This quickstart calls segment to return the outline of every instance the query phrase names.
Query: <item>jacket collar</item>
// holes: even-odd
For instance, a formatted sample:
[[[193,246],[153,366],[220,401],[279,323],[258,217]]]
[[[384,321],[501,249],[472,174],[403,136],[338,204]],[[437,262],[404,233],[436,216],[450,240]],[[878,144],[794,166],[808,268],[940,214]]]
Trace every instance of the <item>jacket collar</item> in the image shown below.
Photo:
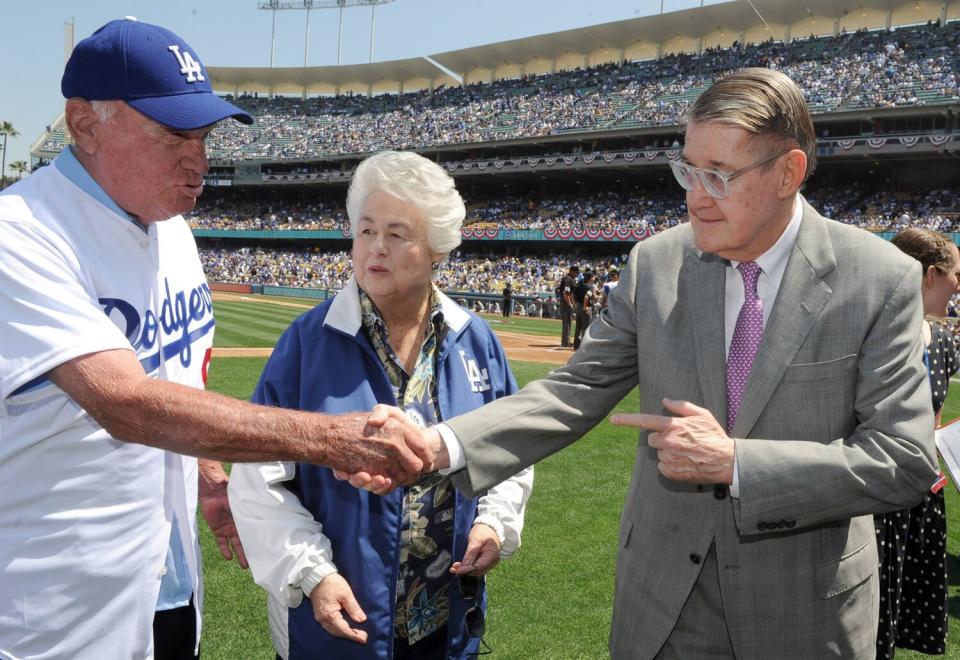
[[[333,298],[324,321],[325,326],[355,337],[360,332],[362,325],[362,312],[359,299],[359,287],[355,277],[351,277],[344,288]],[[438,297],[443,315],[445,325],[457,334],[464,329],[470,321],[470,315],[446,295],[438,291]]]

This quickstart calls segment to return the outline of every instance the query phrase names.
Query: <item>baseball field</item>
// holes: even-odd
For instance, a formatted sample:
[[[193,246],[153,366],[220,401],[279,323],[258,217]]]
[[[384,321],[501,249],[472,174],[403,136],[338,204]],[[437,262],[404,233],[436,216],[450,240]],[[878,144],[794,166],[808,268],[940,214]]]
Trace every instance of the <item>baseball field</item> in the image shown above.
[[[488,577],[490,600],[485,638],[496,658],[590,659],[607,657],[606,640],[611,613],[618,521],[632,466],[636,442],[636,432],[603,423],[578,443],[538,464],[534,491],[528,506],[522,548],[513,558],[500,564]],[[215,309],[217,323],[214,358],[211,364],[208,387],[243,400],[250,397],[270,348],[291,321],[314,305],[316,301],[216,295]],[[249,573],[222,559],[208,531],[201,525],[205,567],[206,600],[202,655],[209,659],[266,659],[275,657],[267,629],[264,593],[254,584]],[[515,376],[521,385],[546,373],[569,357],[569,351],[559,349],[559,323],[552,320],[488,317],[507,349]],[[960,657],[960,560],[960,498],[952,482],[947,488],[950,635],[947,657]],[[960,385],[955,383],[944,409],[944,421],[960,416]],[[618,406],[618,410],[636,410],[636,391]],[[898,659],[927,657],[909,652],[897,652]]]

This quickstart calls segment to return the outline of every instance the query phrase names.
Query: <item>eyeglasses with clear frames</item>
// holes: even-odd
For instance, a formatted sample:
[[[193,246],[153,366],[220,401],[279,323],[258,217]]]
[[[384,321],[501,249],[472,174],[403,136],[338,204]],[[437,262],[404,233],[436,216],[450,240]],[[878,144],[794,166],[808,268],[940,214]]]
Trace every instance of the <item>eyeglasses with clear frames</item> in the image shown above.
[[[705,191],[712,197],[716,199],[725,199],[729,194],[729,182],[750,171],[773,161],[792,150],[790,148],[730,173],[726,173],[713,169],[696,167],[685,161],[678,158],[670,161],[671,170],[681,187],[688,191],[692,190],[694,186],[694,176],[698,177]]]

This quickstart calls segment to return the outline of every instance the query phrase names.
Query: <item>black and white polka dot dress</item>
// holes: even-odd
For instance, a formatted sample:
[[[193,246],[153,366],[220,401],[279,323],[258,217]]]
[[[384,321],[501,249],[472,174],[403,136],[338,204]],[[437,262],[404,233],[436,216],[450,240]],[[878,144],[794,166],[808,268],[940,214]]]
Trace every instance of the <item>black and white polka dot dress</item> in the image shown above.
[[[875,517],[878,547],[880,554],[880,622],[877,641],[877,659],[888,659],[894,657],[894,646],[930,654],[944,654],[947,629],[946,520],[942,487],[936,492],[928,492],[922,503],[910,509]],[[927,348],[925,360],[929,373],[934,411],[939,411],[945,401],[950,377],[959,369],[957,351],[952,335],[940,326],[933,325],[931,341]]]

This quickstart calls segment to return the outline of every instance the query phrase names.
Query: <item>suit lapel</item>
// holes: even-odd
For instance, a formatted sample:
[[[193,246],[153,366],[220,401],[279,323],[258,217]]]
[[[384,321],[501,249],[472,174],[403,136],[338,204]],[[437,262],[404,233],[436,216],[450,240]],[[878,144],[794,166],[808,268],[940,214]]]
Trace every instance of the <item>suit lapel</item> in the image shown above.
[[[698,378],[703,398],[703,402],[695,402],[711,411],[722,425],[726,425],[726,402],[724,328],[725,275],[726,261],[714,255],[699,253],[694,250],[684,262],[682,270],[682,284],[684,290],[680,292],[681,298],[687,301],[687,315],[692,321],[695,355]]]
[[[764,331],[763,338],[751,370],[735,425],[730,434],[734,437],[748,437],[790,364],[832,293],[831,289],[822,278],[836,267],[836,261],[824,219],[803,200],[804,207],[802,220],[794,247],[791,251],[776,299]]]

